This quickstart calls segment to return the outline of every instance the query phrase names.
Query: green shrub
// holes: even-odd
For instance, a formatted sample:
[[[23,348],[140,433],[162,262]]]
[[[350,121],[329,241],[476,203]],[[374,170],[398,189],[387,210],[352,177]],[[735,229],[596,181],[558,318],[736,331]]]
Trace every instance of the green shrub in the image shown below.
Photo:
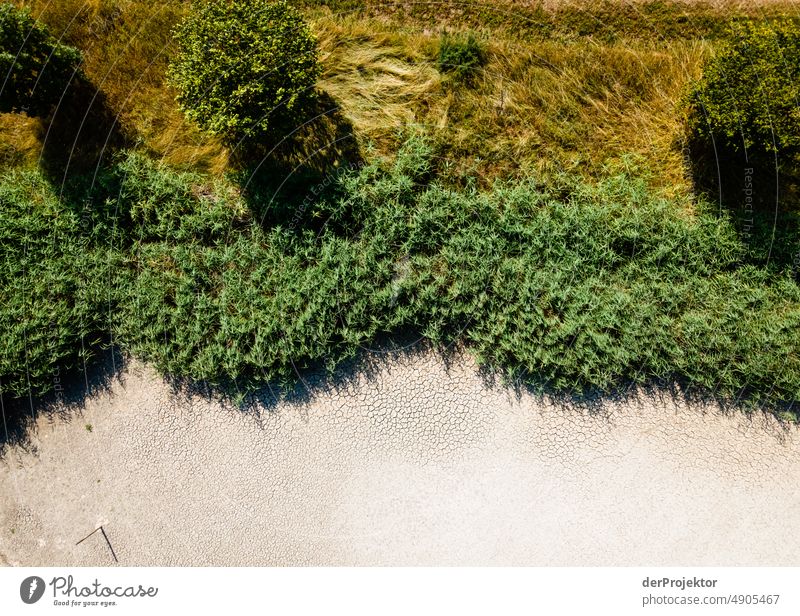
[[[125,237],[106,244],[84,230],[83,215],[56,200],[37,174],[8,174],[0,183],[0,257],[2,261],[0,324],[4,333],[0,367],[3,391],[19,395],[46,387],[54,366],[71,365],[107,331],[121,348],[174,376],[248,388],[298,377],[296,372],[323,362],[330,369],[383,334],[414,330],[436,344],[466,343],[485,364],[556,391],[611,390],[627,382],[675,381],[726,396],[747,395],[763,401],[800,400],[800,289],[790,273],[747,265],[746,250],[729,219],[701,211],[687,217],[687,205],[655,195],[633,164],[595,184],[570,175],[497,185],[490,192],[448,190],[433,177],[432,150],[423,140],[411,139],[390,166],[378,162],[340,176],[338,194],[313,207],[338,223],[320,229],[263,227],[252,219],[234,187],[221,183],[209,187],[199,175],[177,172],[134,153],[122,159],[109,176],[115,199],[106,202],[107,215],[130,221]]]
[[[284,0],[209,0],[195,3],[189,15],[175,31],[179,53],[170,68],[170,75],[179,92],[178,100],[184,112],[204,129],[221,136],[231,143],[246,137],[253,139],[276,137],[294,122],[314,93],[314,85],[320,73],[315,38],[299,13]]]
[[[3,81],[0,85],[0,112],[25,112],[29,115],[44,115],[57,102],[74,75],[81,60],[80,52],[55,40],[41,23],[33,19],[28,10],[18,9],[9,3],[2,3],[0,7],[0,75]]]
[[[220,242],[227,233],[246,224],[250,216],[249,211],[235,190],[219,182],[211,183],[199,174],[170,172],[165,165],[137,152],[123,152],[109,174],[112,179],[115,197],[120,206],[120,215],[124,214],[130,218],[130,239],[136,242],[161,239],[177,242]]]
[[[120,263],[116,252],[99,246],[93,237],[93,228],[102,228],[89,212],[71,208],[57,198],[39,174],[34,172],[7,172],[0,179],[0,325],[0,389],[4,395],[16,397],[47,392],[71,368],[81,365],[108,331],[109,293],[113,286],[113,276]]]
[[[792,166],[797,164],[800,151],[800,25],[793,21],[771,22],[743,24],[739,30],[705,67],[702,78],[690,94],[691,110],[691,128],[696,135],[705,140],[715,139],[718,145],[736,152],[746,151],[752,159],[777,154],[782,162]]]
[[[465,342],[485,363],[563,392],[593,387],[609,390],[627,381],[680,380],[709,392],[735,396],[744,391],[767,398],[797,400],[800,395],[800,361],[795,346],[800,333],[800,290],[790,277],[746,265],[743,246],[729,221],[706,213],[688,219],[674,202],[653,194],[635,171],[615,172],[596,186],[569,175],[546,184],[533,180],[513,186],[498,185],[491,193],[453,191],[429,180],[431,151],[425,144],[415,140],[405,146],[391,167],[374,164],[341,178],[340,199],[327,205],[343,224],[317,232],[262,228],[252,222],[243,225],[233,206],[215,241],[181,239],[157,220],[145,225],[144,240],[137,244],[114,332],[123,346],[171,374],[254,387],[273,379],[294,379],[297,371],[324,361],[330,368],[382,334],[412,329],[438,344]],[[202,197],[196,197],[192,211],[203,216]],[[185,175],[176,185],[193,182]]]
[[[455,82],[469,83],[473,81],[476,74],[486,63],[488,58],[484,45],[471,33],[464,35],[452,35],[445,32],[442,37],[440,42],[438,60],[438,67],[440,72],[450,75]]]

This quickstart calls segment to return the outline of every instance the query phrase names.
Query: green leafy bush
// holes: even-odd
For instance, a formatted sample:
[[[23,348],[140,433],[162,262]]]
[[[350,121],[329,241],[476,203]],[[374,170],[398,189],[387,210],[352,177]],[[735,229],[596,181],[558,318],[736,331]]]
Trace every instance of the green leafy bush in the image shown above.
[[[56,197],[47,183],[36,172],[6,172],[0,179],[0,317],[0,388],[3,394],[16,397],[45,392],[53,388],[57,378],[86,359],[108,330],[109,292],[114,287],[113,276],[120,263],[117,252],[100,246],[93,235],[95,230],[107,228],[90,212],[68,206]]]
[[[55,40],[41,23],[35,20],[28,10],[15,8],[11,3],[2,3],[0,7],[0,86],[0,112],[26,112],[30,115],[43,115],[57,102],[74,75],[81,60],[80,52]]]
[[[771,22],[742,24],[740,29],[705,67],[702,79],[698,82],[691,93],[691,129],[697,136],[708,141],[715,139],[718,145],[736,152],[747,151],[748,157],[756,159],[776,154],[787,167],[797,166],[800,149],[800,26],[794,21]]]
[[[215,241],[178,239],[177,230],[147,222],[143,241],[137,243],[116,326],[116,337],[127,349],[175,375],[255,386],[272,379],[294,379],[297,371],[322,361],[331,367],[383,333],[414,329],[436,344],[464,342],[487,364],[562,391],[595,387],[609,390],[628,380],[676,379],[727,396],[744,392],[792,401],[800,398],[800,360],[795,347],[800,334],[800,290],[791,277],[746,265],[741,242],[728,220],[704,213],[688,219],[672,201],[654,195],[635,171],[616,172],[597,185],[569,175],[544,184],[535,180],[485,193],[452,191],[430,180],[430,148],[417,140],[406,145],[390,168],[376,163],[342,178],[339,199],[327,205],[341,223],[318,233],[244,224],[233,206]],[[197,197],[191,211],[203,216],[202,197]],[[181,176],[185,187],[194,182],[191,176]]]
[[[129,237],[132,241],[141,242],[156,238],[165,239],[176,242],[220,242],[228,232],[245,226],[250,217],[249,211],[233,188],[220,182],[210,183],[201,175],[189,173],[178,174],[170,172],[165,165],[137,152],[128,152],[121,155],[118,162],[109,174],[114,187],[113,192],[121,210],[131,220]]]
[[[29,386],[46,387],[51,367],[77,361],[84,346],[105,330],[126,351],[175,376],[249,388],[275,380],[294,381],[298,371],[322,363],[332,368],[383,334],[414,330],[436,344],[466,343],[485,364],[557,391],[615,388],[627,382],[676,381],[727,396],[749,395],[760,400],[800,400],[800,289],[789,272],[748,265],[745,247],[728,218],[702,212],[687,217],[687,206],[654,194],[633,163],[596,184],[571,175],[498,185],[490,192],[448,190],[433,177],[432,150],[426,142],[412,138],[389,166],[378,162],[340,176],[338,195],[313,207],[337,221],[320,229],[263,227],[253,220],[237,191],[227,184],[207,185],[199,175],[175,172],[138,154],[127,155],[111,174],[107,216],[127,221],[125,236],[106,244],[84,231],[78,212],[56,201],[36,174],[10,174],[0,183],[2,284],[1,326],[5,332],[0,363],[3,391],[24,394]]]
[[[452,35],[445,32],[442,37],[440,42],[438,60],[438,67],[440,72],[448,74],[457,82],[469,83],[473,81],[476,74],[486,63],[488,58],[484,45],[471,33],[464,35]]]
[[[299,13],[284,0],[208,0],[195,3],[189,15],[175,31],[179,53],[170,68],[170,75],[179,92],[178,100],[184,112],[204,129],[233,142],[246,137],[253,139],[278,136],[293,122],[314,93],[314,85],[320,73],[315,38]]]

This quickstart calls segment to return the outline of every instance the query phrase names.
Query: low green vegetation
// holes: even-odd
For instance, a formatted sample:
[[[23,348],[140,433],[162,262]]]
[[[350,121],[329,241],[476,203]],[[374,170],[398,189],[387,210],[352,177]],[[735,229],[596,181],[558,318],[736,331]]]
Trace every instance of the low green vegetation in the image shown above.
[[[707,214],[687,219],[674,203],[650,192],[634,167],[615,171],[596,186],[567,175],[554,183],[527,182],[486,193],[450,191],[433,180],[432,153],[423,140],[407,143],[389,170],[375,164],[343,178],[338,195],[303,215],[328,220],[322,232],[275,228],[265,231],[253,224],[243,231],[244,220],[236,215],[207,238],[179,238],[179,227],[164,228],[137,246],[135,274],[125,286],[130,295],[121,304],[118,340],[171,373],[202,379],[258,383],[268,379],[295,377],[295,371],[322,360],[332,365],[382,334],[412,327],[434,343],[467,343],[486,363],[562,391],[593,387],[608,389],[628,380],[677,379],[726,395],[753,393],[794,400],[800,393],[800,359],[794,349],[800,330],[800,289],[788,276],[772,274],[746,264],[740,240],[726,219]],[[159,182],[163,169],[145,177],[147,182]],[[197,179],[182,177],[187,187]],[[201,198],[194,207],[204,210]]]
[[[727,218],[705,213],[687,217],[674,201],[653,193],[632,162],[595,184],[567,175],[542,183],[534,178],[513,185],[499,184],[490,192],[454,191],[439,184],[429,144],[413,137],[390,165],[376,163],[339,177],[332,192],[283,226],[261,227],[232,185],[209,185],[200,175],[175,173],[134,153],[120,162],[105,184],[120,196],[114,204],[129,222],[112,261],[121,264],[101,286],[112,296],[86,294],[87,284],[72,285],[72,300],[62,299],[64,349],[87,335],[89,323],[102,324],[125,351],[154,363],[167,374],[246,388],[297,377],[297,371],[322,362],[330,368],[382,335],[413,329],[436,344],[465,343],[485,364],[554,390],[610,389],[629,381],[677,380],[721,395],[792,401],[800,397],[800,359],[795,348],[800,330],[800,289],[789,275],[749,265],[741,241]],[[20,303],[3,304],[3,319],[11,323],[21,302],[43,317],[20,324],[19,349],[3,355],[4,381],[24,389],[27,370],[45,377],[65,354],[25,353],[24,340],[40,340],[44,350],[53,327],[47,309],[54,296],[71,297],[37,270],[43,288],[37,296],[28,291],[34,273],[16,272],[11,289]],[[91,282],[110,260],[80,261],[80,276]],[[80,242],[81,234],[70,226],[74,239],[60,237],[61,250]],[[69,248],[70,259],[85,251]]]
[[[474,79],[476,74],[487,62],[487,54],[484,44],[479,41],[472,32],[462,35],[453,35],[445,32],[439,44],[438,65],[440,72],[451,75],[454,81],[458,83],[469,83]]]
[[[0,388],[3,394],[15,397],[39,394],[53,389],[56,379],[70,368],[80,366],[107,336],[109,310],[115,305],[109,296],[111,276],[118,263],[119,252],[105,247],[115,235],[112,215],[102,216],[88,207],[65,205],[37,172],[5,172],[0,179],[0,329]]]

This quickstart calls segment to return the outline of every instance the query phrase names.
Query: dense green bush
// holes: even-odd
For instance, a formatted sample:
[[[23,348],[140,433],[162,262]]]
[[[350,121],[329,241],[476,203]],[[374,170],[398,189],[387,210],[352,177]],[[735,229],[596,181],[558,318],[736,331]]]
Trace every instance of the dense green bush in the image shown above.
[[[445,32],[440,40],[438,59],[438,67],[440,72],[450,75],[455,82],[469,83],[473,80],[476,74],[487,62],[487,54],[484,45],[471,33],[459,35],[452,35]]]
[[[152,239],[167,239],[174,242],[223,242],[226,234],[247,224],[251,214],[233,188],[220,182],[209,182],[200,175],[188,173],[180,174],[170,173],[163,163],[157,163],[138,152],[129,152],[122,155],[107,177],[113,187],[113,193],[119,206],[119,215],[129,217],[130,231],[127,238],[140,243]]]
[[[359,344],[371,340],[388,317],[388,299],[381,304],[381,290],[390,276],[390,261],[376,242],[365,247],[361,242],[327,233],[320,242],[312,232],[301,229],[296,233],[279,228],[265,230],[250,218],[237,194],[218,185],[215,192],[197,190],[201,178],[192,174],[177,174],[136,156],[123,164],[129,169],[121,192],[132,212],[134,238],[124,295],[119,303],[115,333],[120,344],[171,374],[217,382],[264,383],[267,379],[290,378],[309,362],[325,359],[333,363],[355,352]]]
[[[0,74],[4,82],[0,85],[0,112],[26,112],[30,115],[43,115],[56,103],[73,76],[81,60],[81,55],[76,49],[60,43],[53,38],[42,24],[34,19],[28,10],[16,8],[8,2],[0,5]]]
[[[280,135],[294,122],[314,93],[314,85],[320,73],[315,38],[299,13],[284,0],[208,0],[195,3],[189,15],[175,32],[179,52],[170,69],[171,78],[179,91],[178,100],[184,112],[204,129],[235,142],[245,137],[255,139]]]
[[[773,160],[776,153],[785,170],[796,170],[800,148],[800,27],[795,21],[777,21],[773,22],[742,24],[740,29],[705,67],[703,75],[691,93],[691,129],[697,136],[708,141],[714,139],[720,148],[740,152],[746,151],[749,159],[757,161],[767,156]]]
[[[70,207],[56,197],[47,183],[36,172],[7,172],[0,179],[0,324],[0,390],[15,397],[44,392],[53,388],[59,378],[63,378],[68,370],[77,366],[93,351],[109,327],[109,292],[114,286],[112,277],[119,264],[118,253],[101,245],[110,239],[111,233],[95,212]],[[102,242],[97,241],[96,232],[106,235]]]
[[[314,231],[304,226],[264,228],[253,219],[237,190],[223,183],[208,185],[201,176],[173,171],[138,154],[127,155],[103,181],[114,198],[105,200],[106,219],[119,220],[125,232],[108,244],[84,235],[77,212],[56,202],[36,175],[7,175],[0,187],[2,203],[2,291],[9,298],[0,309],[0,324],[5,332],[1,359],[3,390],[22,395],[29,383],[46,388],[51,367],[73,361],[98,332],[108,331],[119,346],[171,375],[248,388],[276,379],[293,380],[298,371],[321,362],[331,368],[383,334],[414,330],[437,344],[464,343],[489,365],[556,390],[612,389],[627,381],[677,380],[723,395],[785,400],[800,400],[800,289],[789,273],[748,266],[745,248],[728,219],[701,212],[687,217],[688,206],[655,195],[633,166],[593,185],[572,175],[498,186],[489,192],[450,190],[432,179],[432,151],[424,141],[411,139],[389,167],[379,162],[343,175],[327,201],[314,202],[314,215],[336,222]]]
[[[426,181],[430,173],[430,150],[423,142],[411,141],[390,169],[374,164],[342,178],[339,198],[318,206],[339,222],[321,232],[262,227],[243,221],[232,203],[227,228],[219,228],[215,241],[181,239],[179,228],[148,222],[135,253],[116,330],[119,342],[168,372],[198,379],[256,385],[275,378],[292,378],[297,371],[322,360],[332,366],[381,334],[411,328],[438,343],[465,342],[487,363],[559,390],[615,387],[626,380],[677,379],[725,395],[749,392],[793,401],[800,396],[800,289],[790,278],[745,265],[743,246],[727,220],[704,214],[688,219],[672,201],[654,196],[634,173],[617,173],[595,186],[569,176],[550,182],[497,187],[492,193],[456,192]],[[172,176],[180,194],[189,195],[194,176]],[[163,186],[166,170],[154,168],[146,181]],[[190,216],[203,216],[203,197],[197,197]]]

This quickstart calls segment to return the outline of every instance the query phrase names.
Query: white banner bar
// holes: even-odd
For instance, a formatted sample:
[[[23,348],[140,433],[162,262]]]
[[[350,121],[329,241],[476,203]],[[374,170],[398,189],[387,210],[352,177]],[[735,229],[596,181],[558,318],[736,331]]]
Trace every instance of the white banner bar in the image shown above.
[[[133,614],[229,613],[381,615],[454,614],[462,615],[567,614],[737,614],[800,615],[798,569],[782,568],[326,568],[0,568],[0,614],[90,613]]]

